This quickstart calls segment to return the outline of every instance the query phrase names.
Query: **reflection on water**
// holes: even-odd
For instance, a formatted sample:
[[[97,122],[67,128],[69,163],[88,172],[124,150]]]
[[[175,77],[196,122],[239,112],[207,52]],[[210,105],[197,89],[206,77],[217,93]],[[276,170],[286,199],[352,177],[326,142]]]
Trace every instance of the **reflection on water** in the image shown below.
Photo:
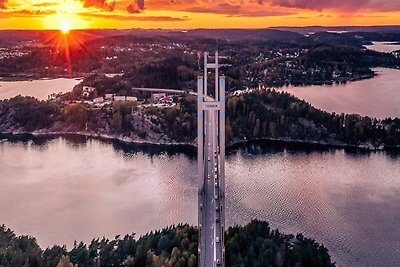
[[[193,148],[141,146],[125,146],[119,143],[102,142],[97,140],[55,138],[47,141],[39,140],[30,140],[0,143],[0,221],[15,230],[17,234],[27,234],[36,236],[40,245],[47,246],[55,243],[72,245],[74,240],[89,242],[94,237],[106,236],[112,238],[116,235],[134,232],[139,234],[181,222],[197,224],[197,166]],[[327,246],[334,260],[343,266],[395,266],[400,260],[400,177],[399,158],[385,153],[346,153],[341,150],[322,149],[305,151],[295,148],[288,149],[282,146],[263,146],[253,144],[230,150],[227,162],[227,225],[247,223],[253,217],[270,221],[272,226],[288,233],[302,232]]]
[[[329,112],[344,113],[351,114],[355,113],[360,115],[380,118],[395,117],[400,117],[400,70],[381,68],[374,69],[378,76],[374,78],[355,82],[350,82],[346,84],[336,85],[309,86],[295,87],[284,87],[280,89],[296,96],[308,102],[315,107]]]

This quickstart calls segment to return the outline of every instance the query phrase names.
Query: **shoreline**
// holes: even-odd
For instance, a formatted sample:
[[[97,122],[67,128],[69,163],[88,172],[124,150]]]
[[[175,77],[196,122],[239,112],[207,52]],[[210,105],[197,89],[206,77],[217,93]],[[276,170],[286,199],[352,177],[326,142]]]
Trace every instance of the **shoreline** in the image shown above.
[[[388,146],[382,145],[378,147],[366,144],[358,145],[350,145],[343,143],[330,143],[319,141],[314,141],[298,140],[287,138],[259,138],[244,140],[238,140],[226,145],[226,150],[236,149],[240,146],[260,142],[270,142],[286,146],[290,145],[299,146],[299,145],[304,146],[303,150],[310,149],[339,149],[337,150],[346,149],[367,152],[400,152],[400,146]],[[135,140],[129,137],[118,136],[107,134],[98,134],[86,132],[49,132],[45,133],[41,132],[1,133],[0,131],[0,137],[13,137],[20,138],[25,136],[30,138],[34,137],[39,138],[62,137],[69,137],[73,136],[90,138],[102,141],[116,141],[128,145],[140,145],[163,146],[169,147],[170,146],[183,146],[190,147],[197,150],[197,142],[178,142],[174,141],[166,142],[157,142],[149,140]]]
[[[268,85],[267,87],[271,87],[281,88],[289,86],[297,87],[308,86],[334,85],[337,84],[345,84],[351,82],[366,80],[375,78],[378,74],[374,70],[374,68],[370,68],[373,72],[373,74],[367,75],[361,75],[357,77],[348,77],[344,79],[334,80],[317,81],[307,82],[305,81],[301,83],[289,84],[278,84],[280,85],[272,84]],[[51,80],[64,78],[69,79],[73,79],[77,80],[78,79],[82,80],[86,77],[90,76],[90,73],[76,73],[69,75],[62,75],[64,74],[55,75],[51,77],[47,76],[34,76],[34,74],[24,75],[11,76],[10,74],[2,75],[0,73],[0,82],[11,82],[26,81],[47,80]],[[383,68],[394,69],[398,68],[386,67],[381,67]],[[97,73],[100,75],[108,75],[105,73]]]

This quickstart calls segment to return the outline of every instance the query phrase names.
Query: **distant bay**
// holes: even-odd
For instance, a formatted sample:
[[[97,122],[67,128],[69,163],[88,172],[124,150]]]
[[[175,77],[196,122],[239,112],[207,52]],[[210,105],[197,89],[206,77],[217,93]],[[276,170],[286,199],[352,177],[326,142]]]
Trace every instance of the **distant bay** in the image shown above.
[[[365,47],[371,50],[387,53],[393,52],[399,50],[400,50],[400,45],[397,41],[397,43],[387,42],[371,42],[374,44],[370,45],[366,45]]]
[[[331,112],[351,114],[355,113],[363,116],[367,116],[379,118],[396,117],[400,117],[400,70],[384,68],[374,68],[377,76],[374,78],[337,85],[302,86],[298,87],[290,86],[277,89],[294,95],[301,99],[306,101],[315,107],[326,111]]]
[[[18,95],[27,96],[31,96],[39,99],[40,100],[47,100],[49,95],[53,93],[64,93],[72,91],[73,87],[78,84],[83,80],[80,79],[59,78],[55,79],[43,79],[39,80],[19,81],[0,81],[0,99],[6,99],[14,97]]]

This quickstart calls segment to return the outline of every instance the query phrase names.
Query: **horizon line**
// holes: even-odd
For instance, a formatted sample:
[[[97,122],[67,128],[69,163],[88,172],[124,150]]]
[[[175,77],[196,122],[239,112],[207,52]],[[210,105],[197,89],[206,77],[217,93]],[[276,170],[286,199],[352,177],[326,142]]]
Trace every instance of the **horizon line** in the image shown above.
[[[154,30],[175,31],[179,31],[202,30],[235,30],[233,29],[242,30],[254,30],[267,29],[290,28],[311,28],[315,27],[328,28],[357,28],[355,27],[363,28],[386,27],[400,27],[400,24],[384,24],[380,25],[339,25],[335,26],[331,25],[327,26],[321,25],[295,26],[280,26],[258,27],[251,27],[247,28],[243,27],[234,27],[212,28],[201,27],[195,28],[74,28],[70,31],[80,31],[101,30]],[[0,31],[58,31],[61,30],[57,28],[51,29],[33,29],[10,28],[6,29],[0,29]]]

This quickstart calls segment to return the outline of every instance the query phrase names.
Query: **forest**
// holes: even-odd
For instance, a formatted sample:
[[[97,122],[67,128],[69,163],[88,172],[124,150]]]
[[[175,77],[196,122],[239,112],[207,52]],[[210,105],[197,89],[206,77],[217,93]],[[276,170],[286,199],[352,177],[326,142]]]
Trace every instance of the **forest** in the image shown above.
[[[372,67],[400,68],[400,59],[389,53],[381,53],[368,50],[362,45],[371,41],[366,37],[375,38],[381,37],[366,35],[364,39],[329,33],[320,33],[307,37],[289,32],[273,32],[273,38],[256,38],[227,40],[222,38],[217,41],[195,31],[185,38],[179,35],[155,35],[151,38],[123,31],[119,35],[99,35],[95,38],[90,38],[83,32],[76,32],[67,49],[57,44],[57,36],[50,40],[37,36],[36,45],[19,46],[17,42],[5,47],[5,51],[19,56],[6,57],[0,61],[0,76],[8,79],[70,77],[88,77],[93,74],[121,74],[120,78],[115,80],[127,87],[148,87],[194,89],[196,76],[202,73],[200,66],[203,51],[213,51],[218,48],[221,58],[221,70],[227,78],[227,89],[255,88],[259,86],[276,87],[287,85],[322,84],[340,83],[374,77]],[[359,42],[351,42],[354,38]]]
[[[0,226],[0,266],[9,267],[25,266],[30,267],[72,267],[79,266],[83,267],[98,266],[161,267],[197,267],[198,229],[185,223],[148,233],[138,238],[134,233],[123,236],[117,236],[113,239],[101,238],[95,238],[88,244],[81,242],[75,242],[74,246],[68,250],[66,246],[55,245],[43,250],[38,244],[35,238],[30,236],[18,236],[10,229],[4,225]],[[226,266],[235,267],[285,266],[330,267],[336,265],[331,260],[327,248],[313,240],[305,237],[301,234],[289,235],[281,233],[277,230],[272,230],[267,222],[252,220],[248,225],[230,227],[225,234],[226,252]]]
[[[383,120],[352,114],[340,114],[330,113],[314,108],[309,104],[289,94],[268,89],[228,96],[226,102],[226,135],[227,145],[248,140],[263,139],[278,139],[286,141],[302,141],[312,143],[316,142],[334,146],[351,146],[368,149],[398,149],[400,145],[400,118],[393,119],[389,118]],[[136,104],[114,102],[109,108],[99,109],[94,109],[79,103],[68,103],[50,101],[44,102],[28,97],[16,97],[9,100],[0,100],[0,133],[59,132],[77,132],[102,133],[117,136],[126,136],[138,141],[158,142],[162,139],[165,143],[176,142],[194,144],[196,136],[197,122],[197,101],[195,96],[187,93],[177,99],[177,107],[163,108],[139,108]]]

